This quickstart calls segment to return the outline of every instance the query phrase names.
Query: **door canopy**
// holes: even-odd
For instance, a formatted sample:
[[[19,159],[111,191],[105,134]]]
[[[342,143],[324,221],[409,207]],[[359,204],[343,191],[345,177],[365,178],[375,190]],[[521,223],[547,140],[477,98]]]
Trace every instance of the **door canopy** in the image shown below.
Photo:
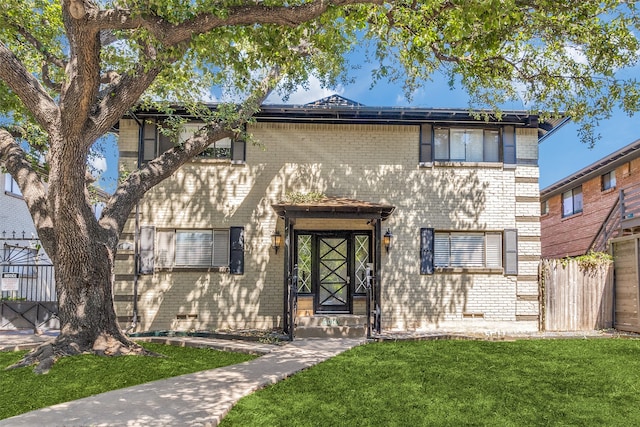
[[[388,205],[366,201],[337,197],[325,197],[317,201],[293,203],[281,203],[273,204],[272,207],[281,218],[335,218],[356,219],[360,218],[385,220],[395,211],[395,206]]]

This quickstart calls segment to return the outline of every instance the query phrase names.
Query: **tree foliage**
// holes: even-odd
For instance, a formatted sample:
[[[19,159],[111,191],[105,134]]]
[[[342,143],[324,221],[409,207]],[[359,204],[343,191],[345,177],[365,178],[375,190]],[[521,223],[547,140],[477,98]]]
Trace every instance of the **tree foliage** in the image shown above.
[[[640,109],[640,98],[636,78],[621,78],[621,70],[637,64],[639,45],[636,35],[639,23],[635,2],[612,0],[559,1],[555,0],[271,0],[255,1],[233,0],[4,0],[0,14],[0,113],[6,118],[0,132],[0,164],[17,180],[45,248],[55,264],[62,330],[54,354],[64,354],[88,348],[111,355],[118,343],[131,346],[117,331],[111,300],[111,273],[119,236],[133,207],[147,192],[214,141],[238,134],[274,87],[285,93],[307,82],[312,73],[328,86],[349,78],[348,52],[365,44],[374,67],[372,82],[384,79],[402,82],[408,95],[438,71],[446,72],[452,85],[460,84],[471,94],[474,105],[497,109],[506,101],[523,98],[534,113],[567,114],[583,124],[586,142],[593,142],[593,125],[619,107],[628,114]],[[106,205],[98,221],[91,215],[87,163],[93,143],[114,128],[120,118],[136,108],[158,108],[170,114],[178,102],[207,124],[191,138],[126,175]],[[210,88],[220,86],[234,103],[211,111],[198,102],[211,95]],[[48,185],[35,167],[31,151],[46,156]]]

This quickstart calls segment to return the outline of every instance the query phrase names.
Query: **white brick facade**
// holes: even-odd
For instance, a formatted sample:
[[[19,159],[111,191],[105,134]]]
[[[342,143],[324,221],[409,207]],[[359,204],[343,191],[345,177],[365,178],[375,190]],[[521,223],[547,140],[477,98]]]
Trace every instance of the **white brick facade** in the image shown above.
[[[271,206],[290,192],[314,192],[395,206],[395,212],[381,225],[394,233],[394,246],[388,254],[382,249],[380,270],[382,322],[383,329],[512,330],[537,330],[537,283],[531,280],[537,273],[537,262],[540,252],[540,233],[538,193],[537,136],[535,129],[517,129],[517,158],[529,160],[521,164],[504,166],[500,163],[437,163],[419,166],[420,125],[348,124],[286,124],[257,122],[248,128],[260,145],[246,146],[246,164],[233,165],[225,161],[193,161],[148,193],[140,206],[140,224],[164,228],[225,228],[241,225],[245,230],[245,268],[243,276],[221,272],[159,272],[139,277],[138,287],[141,330],[179,329],[266,328],[281,326],[283,313],[283,251],[274,254],[269,236],[277,229],[283,231],[283,223]],[[510,276],[495,271],[437,271],[432,275],[420,275],[420,230],[425,226],[439,231],[491,231],[518,230],[519,274]],[[138,129],[133,120],[123,120],[120,127],[121,163],[131,170],[135,167],[135,157],[121,154],[136,152]],[[296,229],[330,230],[334,229],[373,230],[365,220],[338,221],[310,219],[296,223]],[[121,251],[116,270],[116,294],[132,295],[133,264],[131,253]],[[123,316],[131,313],[131,302],[116,302],[118,313]],[[129,221],[123,240],[132,239],[134,223]]]

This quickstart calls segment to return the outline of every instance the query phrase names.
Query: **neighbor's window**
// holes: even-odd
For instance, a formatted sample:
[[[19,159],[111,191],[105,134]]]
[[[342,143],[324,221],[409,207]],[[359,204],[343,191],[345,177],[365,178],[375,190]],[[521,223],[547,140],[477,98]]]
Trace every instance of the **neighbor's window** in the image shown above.
[[[565,217],[582,212],[583,208],[583,200],[582,189],[580,185],[562,194],[563,217]]]
[[[500,162],[500,135],[498,130],[478,129],[446,128],[435,128],[433,142],[434,156],[434,160],[439,161],[487,162]]]
[[[546,200],[542,202],[541,203],[541,215],[547,215],[549,212],[549,202],[550,201]]]
[[[441,232],[434,233],[434,267],[463,267],[467,268],[476,267],[502,267],[502,233],[498,232],[492,233]]]
[[[223,267],[229,265],[229,229],[204,229],[202,230],[158,230],[157,235],[156,261],[159,267],[169,268],[174,267]]]
[[[613,170],[601,176],[602,182],[602,191],[608,190],[616,187],[616,183],[615,170]]]
[[[5,193],[12,194],[10,195],[22,196],[21,192],[18,186],[16,181],[12,178],[10,174],[6,173],[5,176]]]

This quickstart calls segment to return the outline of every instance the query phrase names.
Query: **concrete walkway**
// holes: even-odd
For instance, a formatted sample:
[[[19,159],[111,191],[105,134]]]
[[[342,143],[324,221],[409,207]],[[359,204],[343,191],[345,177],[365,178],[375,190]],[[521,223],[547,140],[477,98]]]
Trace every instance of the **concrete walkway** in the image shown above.
[[[245,363],[147,383],[45,408],[0,421],[0,426],[126,426],[216,426],[239,399],[269,384],[275,383],[297,372],[328,359],[365,342],[363,339],[310,339],[301,339],[279,346],[255,343],[237,343],[244,347],[236,349],[248,351],[252,348],[257,352],[270,351],[261,357]],[[234,343],[224,340],[201,339],[200,345],[214,346],[218,340],[230,350]],[[6,336],[0,335],[0,350],[8,340]]]

